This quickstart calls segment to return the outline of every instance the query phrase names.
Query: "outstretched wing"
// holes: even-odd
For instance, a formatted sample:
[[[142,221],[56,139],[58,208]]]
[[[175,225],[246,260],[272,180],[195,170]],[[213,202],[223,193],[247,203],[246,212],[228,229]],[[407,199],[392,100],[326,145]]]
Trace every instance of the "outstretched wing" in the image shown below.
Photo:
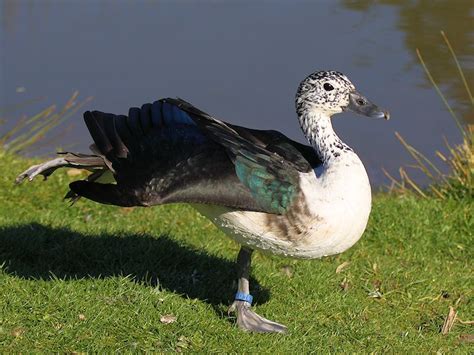
[[[211,138],[227,150],[230,158],[234,164],[236,173],[240,181],[250,190],[252,195],[267,212],[284,214],[299,191],[299,173],[309,171],[313,168],[311,164],[319,161],[313,149],[309,149],[314,153],[308,161],[297,148],[298,144],[277,131],[264,131],[250,130],[242,127],[229,125],[208,115],[181,99],[165,99],[169,102],[189,114],[199,127]]]
[[[101,155],[115,175],[116,184],[102,184],[86,181],[78,181],[71,184],[71,189],[78,194],[99,202],[125,206],[140,205],[152,205],[176,202],[203,203],[271,213],[284,213],[298,191],[298,171],[307,171],[320,160],[306,147],[290,140],[279,132],[250,130],[241,127],[228,125],[208,115],[182,100],[176,99],[164,99],[151,104],[142,105],[141,109],[131,108],[128,116],[119,116],[96,111],[84,113],[84,118],[96,145],[92,148]]]

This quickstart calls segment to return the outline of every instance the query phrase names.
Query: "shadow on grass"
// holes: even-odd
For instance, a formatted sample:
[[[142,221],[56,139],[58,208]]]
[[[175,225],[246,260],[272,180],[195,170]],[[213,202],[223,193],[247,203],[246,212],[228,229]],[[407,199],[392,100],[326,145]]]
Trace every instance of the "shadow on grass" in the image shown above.
[[[80,278],[103,278],[114,276],[131,275],[135,282],[152,287],[159,286],[164,289],[209,303],[217,310],[217,306],[230,304],[236,287],[236,267],[234,262],[213,256],[181,244],[165,235],[156,238],[146,235],[127,234],[118,236],[110,234],[86,235],[67,229],[55,229],[33,223],[14,227],[0,228],[0,265],[4,263],[6,272],[21,278],[50,280],[56,277],[64,280]],[[250,283],[254,287],[257,303],[267,302],[269,298],[268,290],[262,289],[253,278]]]

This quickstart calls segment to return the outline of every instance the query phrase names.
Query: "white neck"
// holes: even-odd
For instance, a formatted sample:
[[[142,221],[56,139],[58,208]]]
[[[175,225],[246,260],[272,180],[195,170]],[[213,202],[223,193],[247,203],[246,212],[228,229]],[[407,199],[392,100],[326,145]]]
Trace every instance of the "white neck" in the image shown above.
[[[315,150],[319,157],[321,158],[324,165],[328,165],[333,161],[343,155],[347,154],[348,152],[352,152],[352,149],[344,143],[341,140],[336,134],[333,129],[330,116],[326,114],[317,112],[313,113],[304,112],[299,115],[300,124],[303,131],[309,142]]]

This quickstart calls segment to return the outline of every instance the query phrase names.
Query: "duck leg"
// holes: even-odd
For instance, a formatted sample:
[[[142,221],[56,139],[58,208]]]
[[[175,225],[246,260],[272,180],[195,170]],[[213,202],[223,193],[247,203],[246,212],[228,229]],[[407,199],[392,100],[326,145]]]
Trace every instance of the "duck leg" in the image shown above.
[[[32,166],[22,173],[16,178],[16,183],[18,184],[22,182],[26,177],[30,182],[39,174],[43,175],[45,180],[55,170],[60,167],[68,166],[69,162],[65,160],[66,159],[62,158],[57,158],[46,162],[41,164],[35,165]]]
[[[31,166],[17,177],[15,182],[18,184],[27,178],[31,182],[37,175],[43,175],[44,179],[53,173],[56,169],[66,167],[72,167],[90,170],[96,168],[105,168],[105,162],[100,156],[82,154],[66,153],[59,153],[60,157],[47,161],[41,164]]]
[[[252,297],[249,293],[249,278],[251,261],[251,257],[253,250],[241,247],[237,260],[239,278],[238,281],[238,290],[235,297],[235,300],[229,309],[229,312],[235,312],[237,317],[237,323],[240,328],[246,331],[262,333],[270,332],[283,333],[287,331],[287,327],[262,317],[251,310]]]

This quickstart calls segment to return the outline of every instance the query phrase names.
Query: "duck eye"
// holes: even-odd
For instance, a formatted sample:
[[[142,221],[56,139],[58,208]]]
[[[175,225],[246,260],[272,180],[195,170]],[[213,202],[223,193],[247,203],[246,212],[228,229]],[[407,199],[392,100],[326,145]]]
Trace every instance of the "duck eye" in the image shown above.
[[[334,89],[334,88],[331,84],[327,83],[326,82],[323,86],[323,87],[326,91],[330,91]]]

